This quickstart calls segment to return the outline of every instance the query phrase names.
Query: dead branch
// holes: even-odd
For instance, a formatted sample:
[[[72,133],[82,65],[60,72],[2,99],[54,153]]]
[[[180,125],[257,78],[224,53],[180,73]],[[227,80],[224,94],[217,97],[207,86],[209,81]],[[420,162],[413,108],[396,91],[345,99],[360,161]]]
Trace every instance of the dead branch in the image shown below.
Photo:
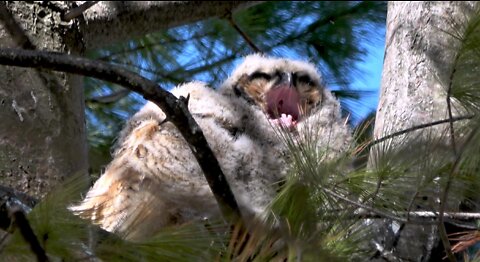
[[[70,10],[62,16],[62,20],[67,21],[69,21],[77,17],[87,10],[88,9],[97,3],[99,1],[86,1],[86,2],[77,7],[74,8]]]

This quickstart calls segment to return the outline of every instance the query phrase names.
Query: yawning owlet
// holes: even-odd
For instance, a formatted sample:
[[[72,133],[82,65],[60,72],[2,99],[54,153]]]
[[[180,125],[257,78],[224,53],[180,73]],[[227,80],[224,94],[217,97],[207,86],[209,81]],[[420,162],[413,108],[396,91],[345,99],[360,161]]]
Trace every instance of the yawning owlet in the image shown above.
[[[243,214],[247,216],[261,214],[278,189],[278,182],[285,178],[288,156],[285,145],[274,129],[299,135],[311,124],[321,137],[317,143],[318,148],[328,147],[332,157],[345,150],[350,144],[350,133],[340,118],[339,104],[322,85],[320,76],[313,65],[304,62],[265,57],[260,55],[251,55],[246,58],[217,91],[197,81],[176,87],[172,92],[176,96],[190,96],[189,110],[202,129],[225,174]],[[104,173],[89,191],[83,202],[71,209],[98,224],[108,231],[120,233],[129,238],[136,239],[151,235],[167,225],[178,224],[198,219],[219,217],[220,211],[200,168],[187,144],[175,127],[169,122],[161,123],[165,118],[164,114],[154,103],[149,103],[130,119],[120,135],[114,157]]]

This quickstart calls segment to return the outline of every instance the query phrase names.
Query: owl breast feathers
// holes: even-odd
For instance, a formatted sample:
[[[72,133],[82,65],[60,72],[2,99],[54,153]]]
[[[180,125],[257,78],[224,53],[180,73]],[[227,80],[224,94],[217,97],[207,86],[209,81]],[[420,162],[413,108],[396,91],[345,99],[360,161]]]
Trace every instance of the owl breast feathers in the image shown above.
[[[213,89],[200,82],[193,82],[176,87],[171,92],[176,96],[189,96],[189,110],[201,128],[221,167],[226,176],[242,212],[245,216],[260,215],[278,191],[278,182],[284,179],[287,171],[289,154],[278,132],[288,132],[297,137],[307,130],[314,130],[319,138],[315,145],[321,150],[328,148],[328,158],[332,158],[347,150],[351,143],[350,132],[341,119],[338,101],[322,86],[320,76],[313,65],[305,62],[251,55],[245,59],[219,89]],[[70,208],[82,217],[90,219],[106,230],[119,233],[130,239],[137,239],[149,236],[166,226],[201,219],[219,217],[220,211],[200,168],[188,145],[174,126],[169,122],[162,122],[166,115],[154,104],[149,102],[130,119],[121,133],[111,162],[80,204]]]

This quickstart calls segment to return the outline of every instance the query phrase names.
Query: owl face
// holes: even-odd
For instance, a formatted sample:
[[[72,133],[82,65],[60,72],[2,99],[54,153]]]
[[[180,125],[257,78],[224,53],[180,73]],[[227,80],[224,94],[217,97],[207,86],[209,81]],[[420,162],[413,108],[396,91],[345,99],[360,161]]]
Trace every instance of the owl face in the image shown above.
[[[273,58],[268,58],[258,55],[252,55],[247,57],[243,63],[238,67],[223,87],[230,86],[236,95],[244,97],[247,100],[260,106],[273,123],[281,124],[290,127],[294,127],[298,121],[309,114],[313,108],[321,102],[323,89],[321,85],[321,79],[314,66],[308,63],[297,61]]]

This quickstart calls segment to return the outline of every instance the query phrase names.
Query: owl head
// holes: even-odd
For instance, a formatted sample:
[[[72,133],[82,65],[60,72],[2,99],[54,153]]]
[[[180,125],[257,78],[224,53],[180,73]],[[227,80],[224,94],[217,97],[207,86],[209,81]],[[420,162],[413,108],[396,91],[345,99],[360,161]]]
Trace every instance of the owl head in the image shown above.
[[[236,96],[240,96],[252,103],[260,106],[272,122],[282,124],[288,127],[294,126],[304,117],[310,114],[311,110],[317,106],[322,100],[323,96],[323,89],[322,80],[320,75],[311,63],[280,58],[267,57],[259,54],[255,54],[246,57],[242,63],[236,68],[228,79],[223,83],[222,88],[232,91]]]

